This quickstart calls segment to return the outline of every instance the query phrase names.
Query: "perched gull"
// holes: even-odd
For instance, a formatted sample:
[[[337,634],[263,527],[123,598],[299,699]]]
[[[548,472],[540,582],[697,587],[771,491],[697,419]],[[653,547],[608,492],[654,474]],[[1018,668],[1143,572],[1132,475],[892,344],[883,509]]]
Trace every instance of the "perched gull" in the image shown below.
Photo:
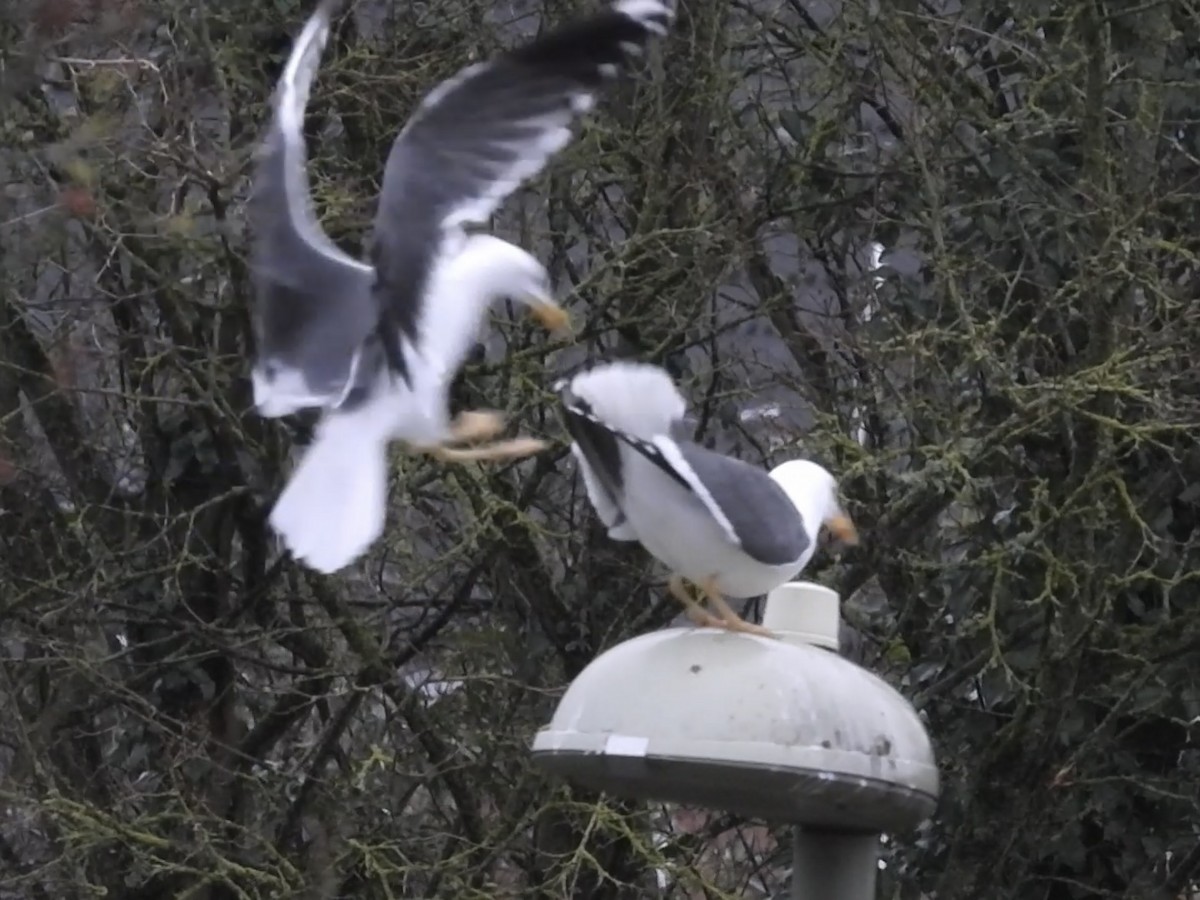
[[[839,503],[836,480],[825,468],[803,459],[783,463],[769,473],[679,437],[686,403],[667,373],[657,366],[631,362],[614,362],[597,366],[557,383],[573,453],[583,477],[587,496],[612,539],[639,542],[672,571],[669,588],[696,624],[769,635],[768,630],[743,620],[723,598],[759,596],[794,578],[812,558],[822,523],[847,543],[857,542],[855,527]],[[719,613],[711,616],[685,589],[684,578],[698,586]]]
[[[272,418],[315,406],[324,410],[312,442],[272,511],[270,522],[296,558],[325,573],[352,563],[382,532],[386,516],[387,446],[396,439],[450,461],[516,458],[542,449],[543,442],[525,438],[460,449],[447,444],[493,439],[505,426],[498,412],[468,411],[449,421],[448,386],[468,354],[492,302],[505,297],[527,304],[550,330],[566,326],[568,317],[553,297],[547,270],[527,251],[490,235],[466,232],[464,225],[485,223],[500,203],[571,141],[573,124],[594,105],[598,93],[654,35],[665,35],[674,12],[659,0],[621,0],[609,9],[561,27],[492,60],[468,66],[430,91],[395,141],[387,158],[370,247],[370,265],[343,254],[324,234],[313,213],[307,178],[303,119],[310,90],[339,0],[323,0],[297,39],[274,95],[272,121],[260,151],[249,215],[257,296],[254,319],[257,357],[251,374],[258,413]]]

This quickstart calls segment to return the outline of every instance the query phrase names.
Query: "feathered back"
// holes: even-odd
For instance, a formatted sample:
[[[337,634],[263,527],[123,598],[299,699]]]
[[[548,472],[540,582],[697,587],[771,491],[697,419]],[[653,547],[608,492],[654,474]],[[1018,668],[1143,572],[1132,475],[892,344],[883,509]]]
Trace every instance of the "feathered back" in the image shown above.
[[[670,435],[674,426],[682,420],[686,411],[685,400],[666,371],[660,367],[644,363],[625,361],[614,361],[591,368],[558,385],[564,403],[568,408],[582,401],[589,413],[609,427],[643,440],[650,440],[657,435]]]

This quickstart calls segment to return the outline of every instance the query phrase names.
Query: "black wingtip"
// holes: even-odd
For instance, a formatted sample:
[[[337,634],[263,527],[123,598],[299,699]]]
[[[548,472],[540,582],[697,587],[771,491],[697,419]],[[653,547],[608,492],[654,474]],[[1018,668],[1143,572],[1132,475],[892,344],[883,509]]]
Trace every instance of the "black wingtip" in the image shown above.
[[[564,423],[573,440],[587,442],[587,434],[597,427],[608,430],[596,417],[590,404],[571,390],[573,377],[563,377],[554,382],[553,389],[558,396]]]
[[[510,52],[507,59],[519,64],[581,73],[582,69],[592,69],[597,79],[606,77],[605,67],[620,67],[627,63],[631,55],[640,54],[650,39],[664,37],[674,17],[674,9],[660,0],[621,0],[602,12],[558,26],[527,44]]]
[[[623,443],[639,454],[686,490],[692,491],[691,485],[671,464],[655,444],[614,428],[597,417],[591,406],[585,399],[569,393],[568,385],[568,394],[563,397],[564,420],[569,434],[595,469],[600,469],[608,480],[618,485],[622,483],[623,475],[619,449],[619,445]]]
[[[560,392],[560,399],[565,416],[569,420],[584,420],[599,425],[607,430],[611,430],[598,419],[589,403],[571,392],[568,384],[566,389]]]
[[[563,398],[563,417],[566,428],[572,439],[598,476],[611,492],[619,493],[623,483],[623,475],[619,447],[622,437],[598,419],[592,412],[590,405],[581,398],[570,395]]]

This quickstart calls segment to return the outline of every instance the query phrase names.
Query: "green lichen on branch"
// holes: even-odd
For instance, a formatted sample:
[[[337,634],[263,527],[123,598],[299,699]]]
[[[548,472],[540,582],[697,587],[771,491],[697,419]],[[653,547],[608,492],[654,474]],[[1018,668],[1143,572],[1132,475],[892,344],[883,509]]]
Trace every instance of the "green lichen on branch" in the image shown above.
[[[826,7],[704,1],[682,5],[675,32],[496,226],[544,258],[578,322],[577,348],[647,357],[676,373],[691,398],[698,433],[758,464],[809,454],[838,471],[864,543],[841,557],[820,552],[809,574],[841,591],[870,665],[902,689],[926,715],[942,767],[944,798],[928,831],[892,837],[879,891],[888,898],[1183,896],[1200,878],[1194,820],[1200,774],[1193,733],[1200,713],[1200,449],[1197,192],[1200,22],[1187,4],[963,4],[960,11],[852,0]],[[4,183],[0,317],[0,897],[676,898],[776,896],[786,890],[787,841],[759,824],[695,810],[633,804],[556,785],[528,761],[528,743],[566,685],[598,652],[677,614],[644,552],[604,538],[576,480],[548,385],[581,355],[503,313],[453,391],[454,408],[502,408],[517,430],[556,441],[553,450],[520,464],[451,469],[395,451],[388,533],[354,571],[319,579],[277,555],[263,521],[303,429],[247,413],[249,275],[242,213],[268,92],[309,5],[42,0],[34,17],[2,16]],[[386,146],[434,81],[514,40],[524,24],[482,0],[445,5],[365,3],[339,20],[313,93],[308,126],[313,193],[325,230],[351,253],[363,247]],[[782,415],[747,422],[741,414],[770,402]]]

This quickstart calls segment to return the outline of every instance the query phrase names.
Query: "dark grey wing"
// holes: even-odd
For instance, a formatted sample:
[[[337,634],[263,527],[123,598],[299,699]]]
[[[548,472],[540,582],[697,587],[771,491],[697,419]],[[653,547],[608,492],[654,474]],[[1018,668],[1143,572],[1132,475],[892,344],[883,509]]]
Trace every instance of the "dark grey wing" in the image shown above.
[[[679,442],[663,435],[648,442],[622,435],[624,442],[701,501],[726,532],[727,537],[753,559],[766,565],[783,565],[798,560],[811,543],[801,515],[782,488],[763,470],[689,442]]]
[[[590,502],[612,538],[619,540],[635,540],[636,536],[630,527],[622,507],[624,481],[619,437],[593,415],[586,401],[571,394],[568,389],[562,389],[564,422],[573,440],[572,452],[580,468]]]
[[[282,415],[303,407],[335,405],[343,398],[357,366],[361,344],[377,325],[378,313],[371,291],[374,269],[340,251],[323,232],[313,211],[306,169],[307,158],[303,127],[306,105],[338,0],[323,0],[298,37],[274,94],[272,120],[260,148],[247,212],[251,238],[251,264],[256,290],[254,321],[257,360],[253,372],[256,400],[264,414]]]
[[[385,167],[370,256],[380,275],[376,288],[389,330],[417,342],[421,303],[432,257],[447,235],[466,223],[484,223],[507,196],[536,174],[572,139],[571,125],[593,106],[598,92],[653,35],[664,35],[674,12],[660,0],[622,0],[608,10],[554,30],[496,59],[467,67],[432,90],[394,142]]]

